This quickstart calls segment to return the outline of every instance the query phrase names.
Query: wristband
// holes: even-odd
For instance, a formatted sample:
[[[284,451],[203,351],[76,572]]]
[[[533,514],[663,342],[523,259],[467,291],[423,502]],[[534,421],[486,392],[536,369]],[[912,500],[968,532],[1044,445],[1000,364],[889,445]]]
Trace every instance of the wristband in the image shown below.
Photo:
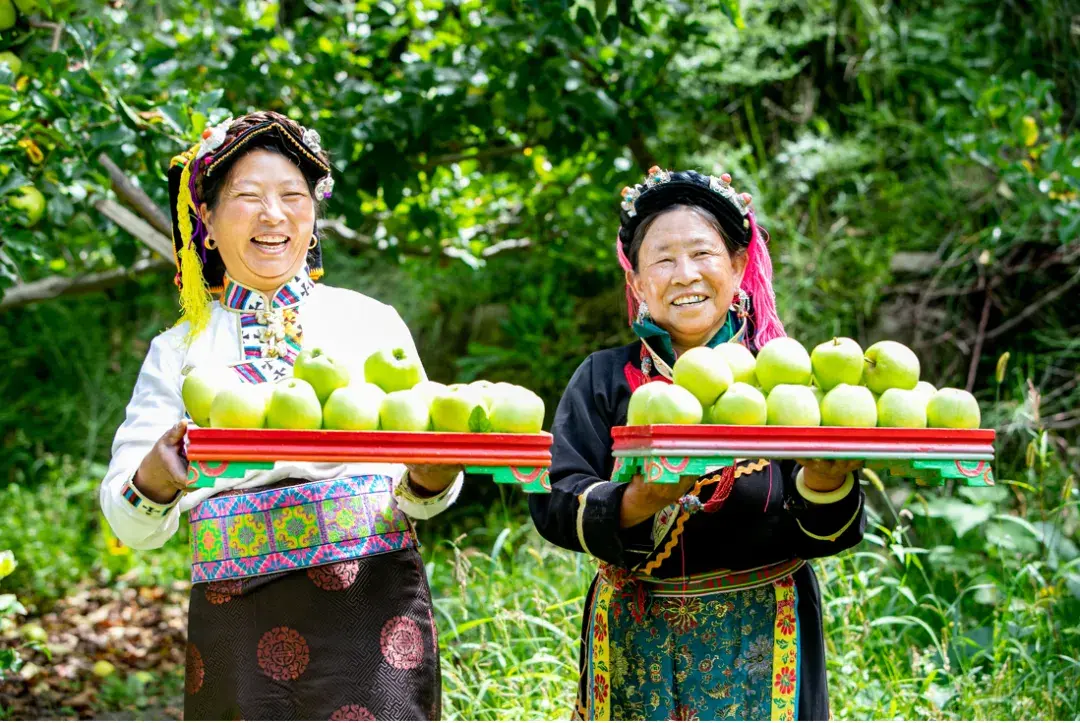
[[[849,473],[840,487],[828,492],[821,492],[810,489],[804,481],[804,470],[800,468],[795,480],[798,493],[808,502],[818,505],[832,504],[845,498],[850,492],[855,483],[854,473]]]

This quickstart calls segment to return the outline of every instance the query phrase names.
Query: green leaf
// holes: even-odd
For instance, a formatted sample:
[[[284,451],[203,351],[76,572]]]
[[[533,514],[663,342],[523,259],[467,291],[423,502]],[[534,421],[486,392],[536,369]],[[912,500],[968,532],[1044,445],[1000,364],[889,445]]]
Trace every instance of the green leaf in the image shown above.
[[[1029,528],[999,521],[988,523],[985,529],[985,537],[988,543],[1009,550],[1025,555],[1034,555],[1039,553],[1040,545],[1033,535],[1027,534]]]
[[[621,25],[618,17],[614,15],[609,15],[602,23],[601,28],[602,34],[609,43],[613,42],[618,38]]]
[[[745,24],[741,12],[739,0],[721,0],[719,5],[721,11],[733,24],[738,29],[745,29]]]
[[[597,25],[591,13],[584,7],[579,7],[575,18],[577,26],[587,35],[595,35],[597,31]]]
[[[481,405],[477,405],[473,410],[470,416],[468,424],[470,432],[477,433],[487,433],[491,431],[492,427],[486,409]]]
[[[986,505],[972,505],[953,498],[934,498],[926,505],[925,509],[913,510],[924,513],[927,517],[945,519],[952,526],[958,537],[963,537],[967,532],[989,520],[994,511],[993,507]]]
[[[7,615],[25,615],[27,612],[24,606],[19,602],[14,594],[0,594],[0,616]]]

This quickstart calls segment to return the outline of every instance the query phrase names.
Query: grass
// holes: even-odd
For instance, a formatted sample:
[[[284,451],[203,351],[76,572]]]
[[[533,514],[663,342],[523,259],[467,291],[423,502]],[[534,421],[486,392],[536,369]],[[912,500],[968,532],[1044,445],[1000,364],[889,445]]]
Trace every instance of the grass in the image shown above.
[[[1080,628],[1076,624],[1080,607],[1069,582],[1080,567],[1080,560],[1051,560],[1054,541],[1020,518],[998,513],[1014,529],[988,546],[972,531],[960,538],[947,520],[904,513],[891,529],[875,511],[865,543],[845,554],[815,563],[822,581],[832,714],[839,719],[1074,719],[1080,716]],[[551,547],[523,519],[520,504],[475,515],[475,525],[455,539],[436,542],[425,551],[439,617],[444,679],[444,715],[449,719],[567,718],[576,688],[580,610],[594,566],[583,556]],[[915,509],[928,499],[914,491],[900,501]],[[1075,502],[1052,511],[1058,519],[1076,513]],[[999,493],[970,506],[998,505]],[[917,534],[922,547],[910,543]]]
[[[822,580],[832,715],[841,719],[1075,719],[1080,716],[1080,553],[1071,539],[1079,517],[1072,479],[1042,479],[1057,472],[1052,461],[1030,458],[1032,477],[1008,481],[993,490],[928,491],[889,485],[889,496],[876,499],[866,540],[855,550],[815,564]],[[443,655],[444,717],[453,720],[566,719],[576,690],[579,627],[582,605],[595,565],[585,556],[558,549],[542,540],[529,523],[523,495],[501,488],[502,498],[491,505],[465,505],[420,527],[424,557],[432,586]],[[168,581],[186,575],[186,556],[182,539],[157,552],[109,556],[109,538],[73,511],[75,493],[88,494],[80,482],[62,483],[59,479],[43,482],[38,494],[0,490],[0,517],[13,524],[18,515],[22,534],[0,541],[0,548],[15,542],[19,557],[37,562],[21,567],[20,595],[37,590],[41,604],[67,580],[95,578],[104,585],[115,579]],[[144,673],[137,679],[118,679],[98,698],[102,717],[131,718],[153,714],[149,700],[178,695],[180,681],[164,674],[151,681]],[[1029,502],[1026,519],[1008,511],[1019,493]],[[1057,504],[1035,504],[1037,491],[1054,491]],[[45,555],[59,535],[70,549],[54,552],[54,564]],[[50,574],[50,564],[65,568],[59,581]],[[70,501],[57,513],[56,497]]]

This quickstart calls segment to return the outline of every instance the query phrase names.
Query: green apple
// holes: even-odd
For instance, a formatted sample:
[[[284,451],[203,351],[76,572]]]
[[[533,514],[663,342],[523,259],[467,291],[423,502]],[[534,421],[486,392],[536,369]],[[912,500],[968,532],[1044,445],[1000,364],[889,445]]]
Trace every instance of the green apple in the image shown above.
[[[765,425],[767,421],[767,402],[763,393],[751,385],[741,382],[735,382],[720,397],[717,401],[707,412],[706,421],[712,424],[735,425]]]
[[[453,432],[474,432],[483,431],[487,418],[487,405],[480,387],[469,386],[458,390],[446,390],[435,395],[430,405],[430,414],[434,431]]]
[[[838,337],[814,347],[811,353],[812,372],[818,385],[827,392],[840,384],[858,385],[862,377],[864,364],[863,351],[859,344],[852,339],[844,337]]]
[[[346,365],[328,354],[320,348],[314,348],[310,350],[304,350],[298,355],[294,364],[294,377],[307,382],[313,387],[320,403],[324,405],[332,392],[349,384],[351,376],[350,372]]]
[[[822,426],[847,427],[876,427],[878,419],[877,405],[870,390],[865,387],[844,383],[840,383],[827,392],[820,404]]]
[[[8,50],[4,52],[0,52],[0,64],[6,64],[14,76],[18,76],[22,67],[22,60],[16,55]]]
[[[21,221],[24,226],[29,227],[35,226],[40,220],[44,214],[46,206],[46,200],[43,194],[33,185],[28,185],[19,188],[15,193],[19,194],[8,198],[9,207],[25,212],[26,219]]]
[[[215,397],[223,389],[229,386],[242,384],[239,378],[229,367],[213,366],[195,367],[185,375],[181,392],[186,411],[196,425],[206,427],[210,422],[210,410]]]
[[[927,399],[918,389],[908,390],[893,388],[884,391],[877,400],[878,420],[878,426],[893,428],[925,428],[927,424]]]
[[[972,394],[964,390],[952,388],[943,388],[935,393],[930,399],[926,409],[927,418],[929,426],[937,428],[970,429],[978,429],[981,422],[981,415],[978,403]]]
[[[793,384],[778,384],[772,388],[767,397],[767,424],[779,426],[800,426],[815,427],[821,425],[821,416],[818,401],[812,389],[808,386]]]
[[[352,384],[335,390],[326,401],[323,410],[323,426],[327,429],[358,431],[371,431],[379,428],[380,405],[386,394],[376,385],[365,382]]]
[[[929,400],[937,391],[936,387],[931,383],[924,381],[920,381],[916,385],[913,391],[917,392],[923,395],[927,403]]]
[[[752,352],[743,344],[736,342],[728,342],[717,345],[715,349],[725,360],[732,372],[734,382],[740,382],[752,385],[757,385],[757,378],[755,373],[756,361]]]
[[[870,346],[866,351],[864,357],[864,375],[865,385],[872,391],[880,395],[887,389],[894,388],[909,390],[914,389],[919,381],[920,365],[918,358],[907,346],[893,341],[881,341]]]
[[[427,380],[423,380],[411,389],[423,395],[428,401],[429,405],[434,400],[435,396],[448,390],[450,388],[446,385],[438,382]]]
[[[480,391],[485,401],[487,409],[490,410],[491,408],[498,399],[507,394],[514,394],[524,388],[504,381],[496,383],[480,387]]]
[[[692,348],[680,355],[673,366],[673,379],[675,383],[691,392],[704,408],[711,406],[734,381],[732,372],[722,354],[714,349],[705,346]]]
[[[648,424],[647,406],[649,400],[656,391],[670,385],[666,382],[654,381],[645,384],[639,387],[632,394],[628,404],[626,426],[639,426]]]
[[[318,429],[322,427],[323,411],[314,387],[304,379],[292,378],[275,383],[267,410],[266,423],[267,428],[305,430]]]
[[[545,413],[545,405],[541,397],[524,387],[517,387],[514,391],[500,395],[494,401],[489,411],[490,429],[494,432],[532,434],[541,432]]]
[[[381,400],[379,416],[381,428],[385,430],[414,432],[428,431],[431,425],[430,408],[427,398],[424,394],[414,392],[410,389],[390,392]]]
[[[809,385],[811,380],[812,366],[809,354],[799,342],[789,337],[778,337],[767,343],[757,355],[755,371],[760,386],[767,395],[779,384],[793,385]]]
[[[412,353],[404,348],[399,347],[390,349],[384,349],[377,352],[368,357],[364,365],[364,370],[366,381],[379,385],[385,392],[392,392],[410,389],[418,384],[424,378],[422,365],[419,359]]]
[[[699,424],[703,418],[703,408],[696,396],[683,387],[675,384],[671,384],[657,389],[651,393],[646,406],[646,418],[648,424]]]
[[[10,0],[0,0],[0,31],[5,31],[11,28],[15,25],[17,18],[17,14],[14,6]]]
[[[263,428],[265,424],[268,404],[268,396],[265,390],[258,388],[264,385],[241,383],[223,389],[216,395],[211,406],[209,418],[211,427],[252,429]]]

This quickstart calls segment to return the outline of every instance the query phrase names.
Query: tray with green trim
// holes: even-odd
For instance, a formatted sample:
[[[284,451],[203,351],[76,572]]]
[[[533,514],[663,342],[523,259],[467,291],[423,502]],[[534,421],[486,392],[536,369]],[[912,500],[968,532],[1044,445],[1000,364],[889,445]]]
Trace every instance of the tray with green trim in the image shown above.
[[[526,493],[550,493],[551,435],[545,432],[534,434],[306,430],[192,428],[188,429],[186,451],[189,462],[189,482],[196,488],[213,487],[217,479],[243,477],[250,471],[272,469],[276,462],[295,461],[303,462],[449,464],[464,466],[467,472],[492,475],[496,483],[520,485]]]
[[[993,486],[994,429],[924,429],[697,425],[646,425],[617,427],[613,429],[614,481],[628,481],[638,473],[652,483],[674,483],[683,475],[699,476],[733,464],[738,459],[863,459],[869,468],[912,478],[921,484],[940,485],[953,478],[969,486]]]

